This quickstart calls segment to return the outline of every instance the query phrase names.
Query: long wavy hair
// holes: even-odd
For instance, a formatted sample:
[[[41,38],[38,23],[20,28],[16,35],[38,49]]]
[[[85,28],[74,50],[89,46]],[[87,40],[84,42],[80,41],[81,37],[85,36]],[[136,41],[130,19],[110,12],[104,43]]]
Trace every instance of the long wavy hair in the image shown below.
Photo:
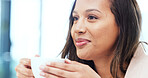
[[[137,0],[110,0],[111,4],[110,7],[111,11],[114,15],[117,26],[119,26],[119,29],[120,33],[116,42],[116,46],[113,59],[112,60],[110,67],[110,71],[113,77],[114,78],[118,78],[118,72],[119,70],[125,75],[127,68],[138,46],[139,42],[141,27],[141,13],[138,5],[136,1]],[[97,72],[93,61],[91,60],[84,60],[79,58],[76,53],[76,48],[73,42],[73,40],[71,34],[71,29],[73,25],[73,21],[74,21],[72,14],[75,7],[76,1],[78,0],[75,0],[75,1],[72,8],[69,20],[70,20],[69,25],[69,29],[67,39],[66,38],[66,43],[62,51],[62,58],[67,58],[71,60],[80,62],[81,63],[89,65],[89,66]]]

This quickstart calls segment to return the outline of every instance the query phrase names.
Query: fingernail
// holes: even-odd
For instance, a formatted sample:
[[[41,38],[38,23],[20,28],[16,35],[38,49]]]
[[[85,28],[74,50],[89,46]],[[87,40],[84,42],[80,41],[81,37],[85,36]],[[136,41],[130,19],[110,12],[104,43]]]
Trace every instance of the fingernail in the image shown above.
[[[46,65],[51,65],[51,63],[49,62],[47,62]]]
[[[72,62],[68,59],[65,59],[65,63],[71,64],[70,63]]]
[[[39,67],[41,70],[44,70],[45,67],[42,65]]]
[[[44,72],[40,72],[41,77],[42,76],[45,76],[45,73]]]

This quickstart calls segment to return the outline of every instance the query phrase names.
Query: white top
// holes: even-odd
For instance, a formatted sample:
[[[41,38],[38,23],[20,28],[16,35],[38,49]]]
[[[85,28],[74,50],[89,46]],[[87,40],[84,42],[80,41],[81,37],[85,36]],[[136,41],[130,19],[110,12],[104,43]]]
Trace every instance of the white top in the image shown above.
[[[148,55],[146,55],[144,48],[142,44],[140,44],[137,49],[130,63],[126,73],[125,76],[125,78],[148,78]]]

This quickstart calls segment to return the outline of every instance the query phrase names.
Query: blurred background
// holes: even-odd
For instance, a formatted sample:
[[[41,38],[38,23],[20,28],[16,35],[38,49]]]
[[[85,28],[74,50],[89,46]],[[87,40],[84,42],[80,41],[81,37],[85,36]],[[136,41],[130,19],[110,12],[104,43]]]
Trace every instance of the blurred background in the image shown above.
[[[59,54],[64,46],[66,40],[66,36],[68,31],[68,26],[70,11],[72,7],[74,0],[0,0],[0,78],[16,78],[15,67],[18,63],[20,58],[24,58],[25,57],[29,58],[34,57],[35,54],[38,54],[44,57],[60,57]],[[148,8],[147,10],[148,4],[147,6],[148,1],[146,0],[137,0],[139,4],[142,14],[142,29],[141,40],[144,41],[148,42],[148,25]]]

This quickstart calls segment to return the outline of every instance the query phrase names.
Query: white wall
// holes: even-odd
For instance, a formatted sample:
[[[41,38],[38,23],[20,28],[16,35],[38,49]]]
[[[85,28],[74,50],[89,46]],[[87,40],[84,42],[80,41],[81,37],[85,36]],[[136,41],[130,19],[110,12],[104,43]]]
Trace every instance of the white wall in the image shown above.
[[[68,21],[70,13],[72,2],[73,4],[73,0],[12,0],[11,9],[11,40],[12,44],[11,49],[11,55],[13,59],[17,60],[23,57],[32,57],[36,54],[41,54],[41,56],[48,57],[55,57],[59,54],[63,47],[65,43],[68,27]]]
[[[142,15],[142,29],[141,40],[144,41],[148,42],[148,7],[147,9],[148,5],[147,2],[148,4],[148,0],[137,0],[140,7],[140,8]]]
[[[42,40],[41,47],[41,53],[42,51],[41,55],[45,57],[55,57],[60,53],[64,46],[68,30],[69,17],[72,3],[74,1],[70,0],[51,0],[53,1],[47,0],[43,0],[42,19],[42,32],[41,30],[42,35],[41,40]]]
[[[11,47],[11,54],[12,58],[17,59],[24,57],[32,57],[33,55],[38,54],[39,48],[39,42],[38,44],[40,35],[39,27],[40,23],[40,0],[12,0],[11,3],[11,20],[10,35],[12,44]]]
[[[148,3],[147,5],[148,1],[148,0],[138,0],[139,5],[141,10],[142,16],[142,30],[141,37],[141,41],[146,41],[148,44]],[[148,55],[148,45],[145,45],[146,54]]]

